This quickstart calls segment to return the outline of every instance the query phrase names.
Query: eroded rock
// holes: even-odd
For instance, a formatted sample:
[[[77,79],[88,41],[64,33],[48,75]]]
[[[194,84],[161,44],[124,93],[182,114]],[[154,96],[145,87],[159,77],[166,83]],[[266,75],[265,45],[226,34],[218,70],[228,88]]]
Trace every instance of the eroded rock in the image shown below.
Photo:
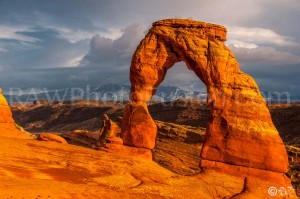
[[[55,142],[65,144],[67,144],[67,141],[62,137],[58,135],[50,133],[43,133],[39,134],[39,135],[37,139],[42,141]]]
[[[157,133],[157,128],[155,123],[151,117],[148,111],[147,105],[146,104],[142,102],[143,103],[130,102],[132,103],[127,104],[124,110],[124,116],[122,124],[122,132],[121,136],[123,140],[126,145],[132,146],[149,149],[153,149],[155,146],[155,141]]]
[[[100,142],[101,140],[105,141],[104,140],[112,137],[116,137],[120,132],[120,128],[117,124],[117,123],[113,121],[105,114],[103,116],[101,128],[99,132],[99,138]]]
[[[14,120],[12,116],[12,113],[8,104],[5,98],[2,94],[2,90],[0,87],[0,132],[2,136],[10,137],[25,138],[30,138],[30,135],[27,134],[21,131],[17,128]]]
[[[155,93],[158,85],[162,82],[168,70],[177,62],[183,61],[199,78],[207,86],[208,100],[211,112],[203,148],[201,154],[201,158],[206,161],[218,162],[245,167],[284,173],[288,172],[288,159],[284,145],[271,119],[269,111],[254,79],[241,71],[233,53],[223,43],[226,39],[226,28],[219,25],[184,19],[169,19],[153,23],[153,26],[137,48],[132,58],[130,71],[131,91],[131,101],[126,107],[122,127],[122,137],[125,145],[150,149],[154,148],[157,130],[147,108],[146,104]]]

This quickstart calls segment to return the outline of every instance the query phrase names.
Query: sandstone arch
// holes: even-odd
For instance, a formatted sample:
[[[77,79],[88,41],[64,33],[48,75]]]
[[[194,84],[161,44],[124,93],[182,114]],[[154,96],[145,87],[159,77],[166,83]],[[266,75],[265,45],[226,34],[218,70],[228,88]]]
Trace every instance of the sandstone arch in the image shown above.
[[[189,69],[193,71],[207,85],[208,100],[211,110],[205,141],[201,152],[202,166],[212,163],[223,163],[284,173],[288,171],[288,161],[286,151],[282,141],[271,119],[269,111],[255,81],[248,75],[240,71],[238,63],[235,59],[233,54],[223,43],[226,39],[226,28],[218,25],[184,19],[169,19],[156,22],[141,42],[133,56],[130,70],[131,92],[131,101],[125,108],[124,118],[122,124],[122,137],[126,145],[143,148],[151,149],[155,148],[156,126],[148,112],[146,103],[155,92],[157,87],[163,80],[168,69],[172,67],[176,62],[184,61]]]

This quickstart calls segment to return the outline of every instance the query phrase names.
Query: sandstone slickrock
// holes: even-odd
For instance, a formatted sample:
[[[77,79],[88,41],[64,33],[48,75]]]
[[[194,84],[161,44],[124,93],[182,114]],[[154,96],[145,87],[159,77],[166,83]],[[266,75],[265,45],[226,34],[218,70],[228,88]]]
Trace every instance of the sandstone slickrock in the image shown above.
[[[207,86],[208,100],[211,111],[205,139],[201,154],[204,163],[203,167],[207,166],[206,162],[226,163],[226,164],[284,173],[288,172],[288,159],[284,145],[271,119],[269,111],[256,83],[253,78],[241,71],[233,53],[223,43],[226,39],[226,28],[222,26],[208,23],[184,19],[168,19],[155,22],[133,55],[130,70],[131,92],[131,102],[126,106],[122,126],[121,134],[125,145],[143,148],[153,149],[157,132],[155,125],[148,111],[146,104],[155,93],[158,85],[162,82],[168,70],[177,62],[183,61],[202,81]]]
[[[61,144],[54,142],[41,142],[36,140],[9,138],[0,136],[0,198],[84,198],[145,198],[149,199],[168,198],[183,198],[200,199],[223,198],[233,198],[240,195],[244,191],[245,181],[243,177],[229,175],[222,173],[211,171],[192,176],[184,176],[173,173],[159,166],[155,162],[133,157],[123,157],[113,154],[89,149],[67,144]],[[269,182],[263,181],[257,178],[249,178],[247,182],[249,186],[254,184],[253,188],[250,193],[246,191],[249,199],[258,198],[284,198],[280,196],[272,197],[267,194],[267,191],[270,186],[274,186],[274,182]]]
[[[66,185],[63,190],[65,194],[75,194],[75,188],[78,198],[98,198],[91,194],[97,191],[101,194],[101,187],[97,186],[99,182],[113,188],[121,186],[122,182],[131,183],[132,179],[126,172],[142,173],[148,177],[155,174],[155,183],[148,183],[146,179],[142,182],[142,186],[137,186],[139,191],[141,187],[145,187],[143,195],[147,198],[198,198],[202,199],[211,198],[229,198],[234,194],[236,199],[247,193],[248,198],[283,198],[278,190],[277,196],[272,197],[267,193],[269,186],[274,186],[278,189],[283,186],[287,189],[290,185],[288,179],[282,174],[278,173],[268,180],[269,172],[260,172],[260,176],[265,180],[257,179],[257,174],[252,170],[253,179],[241,171],[243,167],[236,166],[231,168],[227,165],[220,168],[215,168],[219,171],[212,176],[209,170],[200,173],[199,162],[201,145],[203,141],[205,129],[197,128],[196,122],[206,121],[208,112],[205,104],[201,105],[197,102],[192,104],[181,101],[180,103],[171,102],[149,106],[150,113],[154,117],[158,128],[157,142],[153,154],[154,161],[178,174],[171,181],[175,180],[174,184],[163,184],[168,177],[160,173],[161,167],[148,168],[155,163],[147,161],[140,166],[145,170],[138,170],[130,164],[122,165],[132,157],[131,161],[135,164],[143,159],[135,157],[145,157],[148,153],[130,154],[122,149],[121,142],[117,145],[107,146],[107,151],[113,153],[105,153],[93,150],[87,150],[83,153],[83,148],[72,145],[76,145],[94,148],[92,145],[98,140],[99,120],[90,119],[99,116],[101,112],[96,114],[82,114],[83,107],[89,113],[93,113],[96,107],[92,105],[86,106],[84,102],[70,110],[63,104],[56,106],[54,111],[52,110],[48,120],[40,127],[40,131],[47,131],[55,126],[63,132],[67,127],[66,123],[57,123],[53,124],[51,118],[55,115],[59,121],[63,119],[69,123],[86,130],[77,130],[63,134],[70,145],[64,145],[53,142],[47,142],[10,140],[0,137],[1,146],[0,153],[6,158],[0,158],[0,190],[5,190],[0,195],[5,193],[4,198],[15,196],[14,188],[27,197],[31,194],[45,196],[46,192],[51,192],[51,199],[58,194],[57,198],[62,198],[62,190],[60,185]],[[37,108],[44,111],[37,111],[31,107],[23,107],[19,118],[35,118],[40,120],[40,115],[49,113],[48,106]],[[300,196],[299,181],[299,162],[291,162],[291,169],[288,174]],[[52,175],[61,182],[50,180],[45,181],[37,179],[27,179],[28,176],[45,178],[44,170]],[[15,168],[16,156],[10,154],[14,151],[20,158],[19,163],[28,164],[21,168]],[[187,116],[196,116],[194,112],[199,113],[205,112],[205,114],[198,115],[198,119],[190,124]],[[32,128],[36,121],[32,120],[19,122],[28,128]],[[290,160],[297,161],[297,153],[293,146],[292,151],[288,148],[289,154],[292,152]],[[133,192],[136,188],[130,189],[122,192],[122,196],[127,193],[129,198],[135,197]],[[276,116],[284,121],[288,121],[293,118],[284,114]],[[74,185],[83,179],[87,182],[95,183],[95,186],[80,184]],[[16,176],[25,172],[27,177],[1,177],[1,175]],[[105,190],[107,197],[116,198],[111,190]],[[74,116],[74,112],[81,116],[82,124]],[[165,180],[161,184],[156,180],[158,176]],[[113,173],[118,172],[114,176],[106,176],[113,169]],[[25,186],[30,182],[34,185],[29,188]],[[121,109],[113,109],[118,115]],[[227,193],[220,193],[221,189],[229,191]],[[103,156],[116,157],[108,160]],[[238,182],[232,180],[236,177],[240,178]],[[108,168],[99,173],[103,166]],[[229,170],[232,175],[223,174]],[[116,122],[117,117],[109,116]],[[159,118],[167,121],[156,121]],[[193,126],[184,126],[180,124],[187,124]],[[24,150],[23,146],[27,146],[28,150]],[[150,196],[154,192],[159,195]],[[76,161],[82,166],[77,167]],[[91,175],[94,171],[98,176]],[[186,110],[191,107],[196,110]],[[106,103],[101,106],[107,108]],[[35,162],[30,166],[28,162]],[[230,194],[234,189],[238,191]],[[171,119],[166,117],[169,113]],[[19,112],[14,112],[15,117]],[[8,182],[11,187],[6,187]],[[140,148],[130,147],[136,150]],[[24,154],[27,155],[24,161]],[[58,111],[62,115],[57,115]],[[60,164],[62,168],[57,168]],[[180,175],[190,175],[186,177]],[[281,183],[286,179],[286,183]],[[239,194],[244,189],[243,194]],[[59,160],[56,158],[64,158]],[[194,174],[197,176],[189,176]]]
[[[27,134],[17,129],[15,122],[12,116],[12,113],[8,104],[5,98],[2,94],[2,90],[0,87],[0,134],[3,136],[11,137],[24,138],[29,138],[31,137]]]
[[[109,143],[123,145],[123,140],[119,137],[110,137],[106,139],[106,142]]]
[[[134,147],[126,146],[122,144],[118,143],[107,143],[103,146],[105,147],[99,147],[98,150],[103,151],[109,152],[109,153],[117,155],[123,157],[131,157],[140,158],[148,160],[152,160],[152,154],[151,150],[143,148]]]

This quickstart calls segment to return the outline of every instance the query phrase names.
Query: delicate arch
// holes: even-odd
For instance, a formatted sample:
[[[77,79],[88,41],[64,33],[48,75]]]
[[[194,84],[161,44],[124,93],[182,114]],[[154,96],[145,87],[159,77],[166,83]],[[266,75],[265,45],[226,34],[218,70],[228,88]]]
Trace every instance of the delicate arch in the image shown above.
[[[218,162],[280,172],[287,172],[288,164],[286,150],[278,133],[272,122],[269,111],[255,81],[248,75],[240,71],[239,66],[232,53],[223,43],[226,39],[226,28],[222,26],[184,19],[171,19],[155,22],[146,36],[141,42],[133,56],[130,70],[131,92],[131,101],[125,108],[124,118],[122,124],[122,137],[125,145],[150,149],[155,147],[157,128],[148,111],[146,103],[154,95],[158,85],[162,82],[167,72],[176,62],[184,61],[190,70],[194,71],[207,87],[208,97],[211,113],[201,154],[201,165],[205,167],[213,162]]]

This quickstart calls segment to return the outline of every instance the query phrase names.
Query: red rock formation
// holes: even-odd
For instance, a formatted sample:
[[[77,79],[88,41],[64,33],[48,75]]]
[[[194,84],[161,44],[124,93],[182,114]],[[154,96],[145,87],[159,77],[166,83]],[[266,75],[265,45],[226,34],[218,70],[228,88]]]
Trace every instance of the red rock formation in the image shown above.
[[[125,107],[124,112],[124,116],[122,124],[122,132],[121,136],[124,141],[125,139],[125,144],[132,146],[143,148],[152,149],[155,147],[155,141],[157,132],[157,128],[156,125],[149,114],[147,106],[145,102],[131,102]]]
[[[106,139],[106,142],[109,143],[123,145],[123,140],[119,137],[110,137]]]
[[[121,143],[107,143],[103,146],[105,147],[99,147],[98,150],[101,151],[109,152],[109,153],[123,157],[131,157],[144,159],[149,160],[151,161],[153,157],[152,158],[152,154],[151,150],[142,148],[126,146]]]
[[[203,167],[208,166],[207,162],[218,162],[246,167],[283,173],[287,172],[288,168],[287,154],[282,141],[272,121],[264,99],[261,95],[257,85],[252,77],[240,71],[239,66],[232,53],[223,43],[226,39],[226,28],[222,26],[184,19],[171,19],[155,22],[145,38],[141,42],[133,56],[130,70],[131,92],[131,101],[126,107],[122,127],[122,137],[125,145],[133,146],[142,148],[153,149],[155,145],[156,127],[147,109],[146,103],[155,94],[157,87],[163,80],[167,71],[177,62],[184,61],[189,69],[193,71],[205,84],[209,95],[208,100],[211,112],[205,140],[201,155],[204,162]]]
[[[62,137],[58,135],[50,133],[41,133],[38,137],[37,139],[42,141],[55,142],[65,144],[67,144],[67,141]]]
[[[2,94],[2,90],[0,87],[0,133],[2,136],[11,137],[25,138],[29,138],[30,136],[21,131],[16,128],[15,122],[12,116],[12,114],[9,106],[5,98]]]
[[[105,142],[105,140],[112,137],[116,137],[120,132],[120,127],[116,124],[118,123],[113,122],[105,113],[103,116],[102,125],[99,134],[99,141],[104,142]]]

